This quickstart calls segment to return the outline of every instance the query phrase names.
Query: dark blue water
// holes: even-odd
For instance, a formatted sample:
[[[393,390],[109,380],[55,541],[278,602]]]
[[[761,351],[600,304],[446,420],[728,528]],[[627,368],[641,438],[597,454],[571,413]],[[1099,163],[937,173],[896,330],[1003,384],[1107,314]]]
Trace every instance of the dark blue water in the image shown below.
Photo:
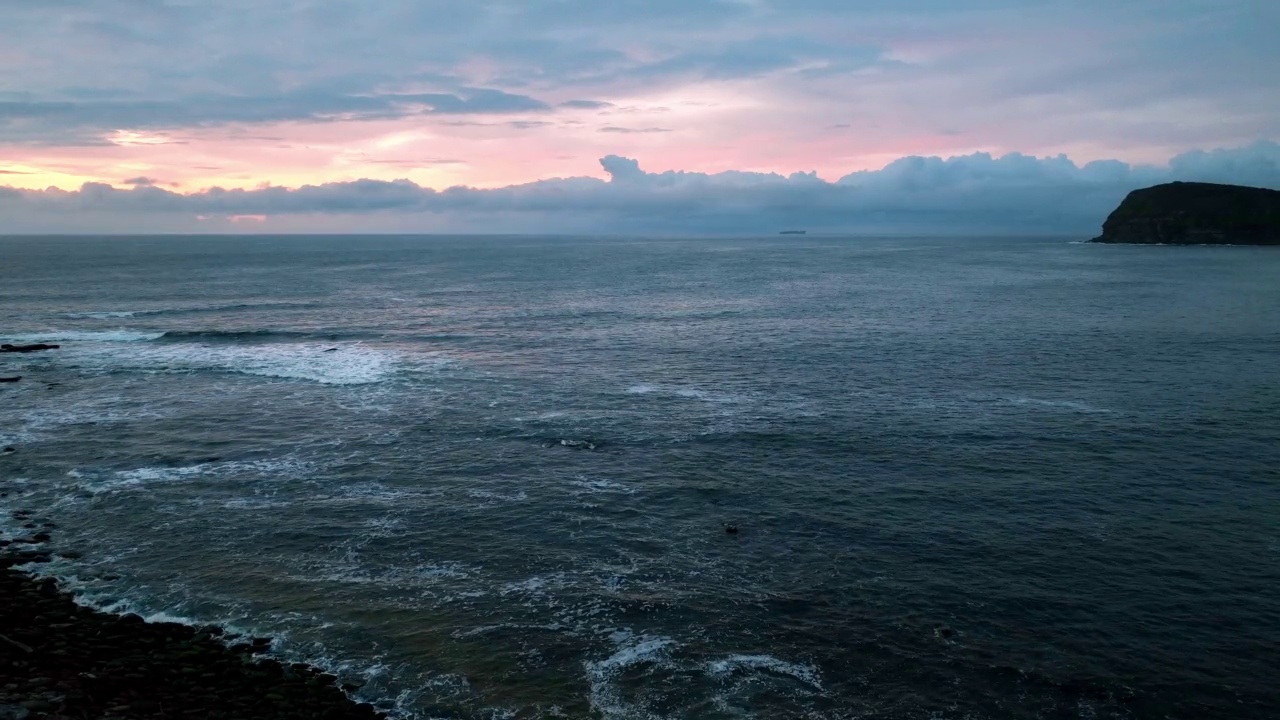
[[[59,523],[57,543],[84,556],[50,568],[92,603],[276,634],[278,654],[322,662],[366,683],[360,696],[421,718],[1271,718],[1280,706],[1280,252],[1268,248],[1095,246],[1052,240],[795,238],[665,241],[546,238],[0,238],[0,335],[7,341],[60,341],[57,352],[0,356],[0,374],[25,377],[0,389],[0,442],[18,450],[0,459],[0,505],[33,509]]]

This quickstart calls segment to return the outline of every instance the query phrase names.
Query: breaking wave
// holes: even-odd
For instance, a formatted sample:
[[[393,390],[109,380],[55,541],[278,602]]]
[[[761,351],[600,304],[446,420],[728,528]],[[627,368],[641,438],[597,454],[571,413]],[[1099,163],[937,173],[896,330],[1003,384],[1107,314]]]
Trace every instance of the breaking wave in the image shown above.
[[[8,336],[3,338],[4,342],[17,343],[50,343],[67,342],[100,343],[143,342],[160,338],[164,333],[157,331],[141,331],[120,329],[105,331],[76,331],[54,330],[26,334],[19,336]]]
[[[258,330],[178,330],[165,332],[155,339],[160,342],[193,342],[216,343],[291,341],[326,338],[332,340],[340,339],[337,334],[327,334],[260,329]]]
[[[106,368],[165,373],[208,371],[228,372],[274,378],[304,380],[333,385],[355,385],[375,383],[385,380],[399,369],[402,361],[397,353],[356,345],[348,345],[335,348],[319,344],[287,344],[252,346],[218,345],[199,343],[180,343],[132,348],[121,352],[105,352],[93,358]]]
[[[439,353],[421,353],[410,358],[399,352],[307,333],[270,330],[227,331],[215,330],[159,332],[121,329],[109,331],[51,331],[3,338],[4,342],[64,344],[55,354],[42,354],[33,359],[55,362],[92,370],[108,371],[125,370],[160,373],[216,371],[286,379],[307,380],[324,384],[355,385],[380,382],[401,369],[430,369],[446,362]]]
[[[64,317],[75,319],[111,319],[133,317],[137,314],[133,311],[104,311],[102,312],[88,312],[66,313]]]

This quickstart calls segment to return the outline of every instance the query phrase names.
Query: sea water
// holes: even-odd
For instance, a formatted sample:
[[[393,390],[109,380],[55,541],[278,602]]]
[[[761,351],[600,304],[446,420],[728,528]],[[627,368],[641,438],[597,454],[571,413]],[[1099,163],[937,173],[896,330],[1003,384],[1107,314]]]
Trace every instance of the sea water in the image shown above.
[[[83,555],[43,567],[97,606],[275,636],[279,656],[319,663],[362,685],[357,696],[405,716],[479,718],[1270,718],[1280,713],[1275,680],[1280,612],[1280,253],[1274,248],[1100,246],[1053,239],[323,237],[0,237],[0,340],[61,343],[58,351],[0,355],[0,375],[24,376],[0,391],[0,478],[7,537],[19,531],[7,511],[26,507],[56,523],[55,546]]]

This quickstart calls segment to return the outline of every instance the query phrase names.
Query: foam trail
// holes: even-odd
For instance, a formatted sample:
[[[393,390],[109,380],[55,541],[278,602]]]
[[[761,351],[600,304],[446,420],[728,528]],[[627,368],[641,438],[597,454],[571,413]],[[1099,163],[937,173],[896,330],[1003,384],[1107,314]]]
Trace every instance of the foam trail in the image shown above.
[[[624,699],[615,682],[618,676],[629,667],[651,663],[662,665],[667,663],[666,651],[676,644],[674,640],[664,637],[644,637],[637,642],[628,644],[624,639],[621,647],[612,655],[600,661],[584,663],[589,686],[589,700],[591,707],[604,717],[624,719],[639,718],[649,719],[657,717],[644,709],[633,706]],[[631,639],[625,634],[620,634],[619,638]]]
[[[136,313],[132,311],[104,311],[102,312],[90,312],[66,313],[65,317],[76,319],[88,318],[91,319],[108,319],[134,317]]]
[[[795,678],[818,689],[823,688],[820,675],[816,667],[786,662],[768,655],[733,655],[725,659],[708,663],[708,673],[714,676],[727,676],[740,669],[763,670]]]
[[[289,460],[247,461],[218,462],[176,467],[145,467],[111,473],[105,476],[74,470],[69,471],[67,475],[78,481],[78,487],[95,495],[135,489],[154,483],[174,482],[201,477],[251,474],[268,476],[293,477],[307,473],[311,468],[310,464]]]
[[[333,385],[355,385],[376,383],[385,380],[399,369],[403,363],[397,354],[357,345],[334,348],[330,345],[307,343],[247,347],[225,344],[171,343],[146,346],[77,348],[74,357],[77,361],[106,370],[117,369],[164,373],[217,371],[286,379],[304,380]]]
[[[1011,403],[1018,405],[1087,413],[1109,414],[1116,412],[1109,409],[1092,406],[1084,402],[1063,400],[1049,400],[1025,397],[1017,397],[1008,399]]]
[[[133,331],[122,329],[109,331],[78,331],[52,330],[41,333],[34,333],[18,336],[11,336],[3,338],[4,342],[17,343],[62,342],[107,343],[140,342],[158,339],[164,333],[158,332]]]

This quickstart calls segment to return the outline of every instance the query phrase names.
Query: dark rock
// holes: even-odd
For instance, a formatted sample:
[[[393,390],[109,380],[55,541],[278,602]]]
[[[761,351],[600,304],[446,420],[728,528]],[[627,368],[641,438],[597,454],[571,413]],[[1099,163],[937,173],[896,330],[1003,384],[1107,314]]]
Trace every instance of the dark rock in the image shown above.
[[[51,580],[33,578],[13,568],[41,554],[6,550],[0,554],[0,625],[5,634],[0,651],[0,720],[35,720],[46,717],[68,720],[75,718],[256,718],[267,720],[330,718],[384,718],[375,706],[358,705],[333,686],[338,678],[305,664],[282,665],[277,659],[260,661],[245,653],[238,653],[212,638],[226,634],[220,627],[197,628],[171,623],[148,623],[136,615],[118,617],[78,605]],[[271,638],[246,638],[242,649],[270,652]]]
[[[60,348],[60,345],[52,344],[37,343],[33,344],[16,345],[14,344],[0,344],[0,353],[20,353],[33,352]]]
[[[1174,182],[1132,191],[1104,223],[1102,235],[1092,241],[1101,243],[1280,245],[1280,191],[1260,188],[1207,183]]]
[[[731,524],[725,524],[724,529],[727,534],[733,534],[735,535],[739,533],[739,529],[737,525]]]

